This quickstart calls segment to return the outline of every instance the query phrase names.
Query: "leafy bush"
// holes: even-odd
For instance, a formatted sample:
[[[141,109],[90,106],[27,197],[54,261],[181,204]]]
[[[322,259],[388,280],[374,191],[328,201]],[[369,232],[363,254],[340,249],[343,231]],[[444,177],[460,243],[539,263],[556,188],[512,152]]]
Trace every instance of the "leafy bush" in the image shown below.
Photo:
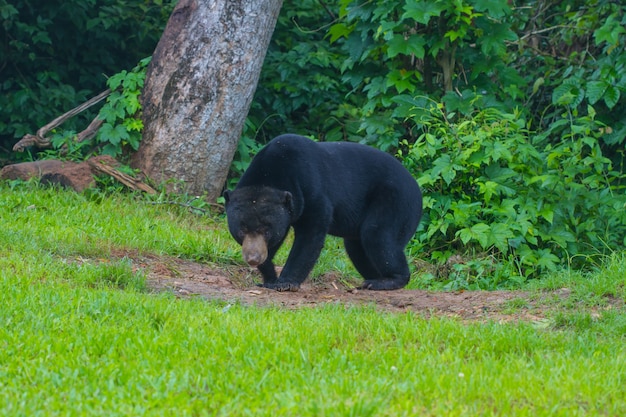
[[[570,263],[581,267],[593,261],[593,256],[609,252],[625,245],[626,219],[625,176],[613,170],[611,161],[603,156],[598,140],[603,126],[593,119],[593,109],[589,110],[590,115],[572,120],[566,118],[552,127],[552,131],[537,134],[526,129],[527,122],[520,113],[507,113],[493,109],[482,110],[470,117],[455,118],[445,112],[441,103],[415,109],[412,119],[423,131],[414,143],[402,142],[405,150],[400,152],[407,167],[415,174],[424,190],[424,218],[412,250],[428,253],[431,259],[443,265],[456,254],[471,255],[474,261],[458,263],[446,279],[451,279],[451,286],[470,287],[474,285],[491,288],[506,284],[508,280],[519,281]],[[547,138],[557,130],[564,140],[555,146]],[[416,105],[424,106],[422,101],[416,101]]]
[[[107,86],[112,90],[98,114],[98,118],[104,121],[97,133],[95,139],[76,142],[76,131],[60,128],[55,129],[51,142],[54,149],[43,151],[44,156],[49,157],[74,160],[82,160],[93,153],[110,155],[114,157],[118,157],[129,151],[138,149],[144,124],[141,119],[141,104],[139,99],[144,83],[146,72],[146,68],[151,58],[144,58],[131,72],[124,70],[110,77],[107,81]]]
[[[595,106],[596,118],[607,125],[601,138],[608,156],[616,163],[620,163],[619,146],[626,139],[626,80],[623,69],[626,65],[626,6],[609,0],[552,2],[541,0],[529,6],[524,3],[513,4],[504,0],[444,0],[429,2],[406,0],[377,0],[366,2],[351,0],[337,0],[339,20],[328,30],[328,39],[342,50],[342,83],[350,88],[352,101],[339,107],[349,109],[340,116],[354,118],[359,126],[357,134],[346,138],[372,144],[381,149],[393,149],[401,139],[414,140],[414,133],[407,123],[403,97],[427,96],[446,105],[447,111],[470,116],[477,108],[494,107],[510,113],[520,108],[531,127],[543,130],[560,119],[561,106],[568,104],[583,116],[589,104]]]
[[[477,90],[490,101],[512,106],[515,95],[502,86],[521,84],[519,75],[508,66],[511,56],[506,55],[507,43],[518,38],[512,30],[511,20],[512,10],[505,0],[484,1],[480,0],[421,2],[403,0],[362,2],[347,0],[339,0],[341,21],[329,28],[329,40],[342,46],[344,59],[341,67],[343,74],[342,81],[361,97],[361,102],[355,105],[356,114],[360,121],[361,140],[384,150],[393,149],[401,139],[412,139],[411,126],[404,123],[406,109],[401,105],[402,96],[413,97],[423,95],[439,100],[444,99],[449,109],[460,109],[475,97]],[[459,68],[463,68],[464,73],[459,75]]]
[[[623,73],[626,62],[626,4],[607,0],[588,2],[571,1],[555,2],[544,0],[520,14],[517,31],[524,34],[524,43],[519,44],[520,48],[516,53],[515,65],[524,75],[527,85],[533,85],[533,91],[527,93],[526,104],[537,129],[543,129],[560,119],[560,108],[554,104],[567,105],[579,114],[585,114],[588,105],[593,105],[597,113],[595,117],[607,125],[601,140],[610,147],[605,147],[607,155],[613,157],[619,148],[612,146],[624,142],[626,135],[626,78]],[[552,139],[558,142],[559,136]]]
[[[147,66],[151,58],[144,58],[131,72],[125,70],[109,78],[106,85],[113,91],[100,111],[98,117],[105,121],[97,133],[97,141],[100,145],[104,144],[101,153],[110,155],[114,157],[121,155],[127,146],[136,151],[140,145],[143,122],[140,117],[141,113],[141,105],[139,98],[143,88]]]
[[[327,8],[320,7],[319,0],[305,0],[297,2],[285,2],[278,19],[271,43],[267,52],[256,93],[248,117],[243,136],[263,144],[279,134],[291,132],[336,140],[345,139],[346,131],[352,127],[344,125],[346,118],[336,116],[344,102],[354,103],[349,96],[350,90],[341,80],[340,66],[343,61],[341,48],[337,45],[331,45],[325,38],[327,29],[337,18],[334,4],[335,0],[330,1]]]

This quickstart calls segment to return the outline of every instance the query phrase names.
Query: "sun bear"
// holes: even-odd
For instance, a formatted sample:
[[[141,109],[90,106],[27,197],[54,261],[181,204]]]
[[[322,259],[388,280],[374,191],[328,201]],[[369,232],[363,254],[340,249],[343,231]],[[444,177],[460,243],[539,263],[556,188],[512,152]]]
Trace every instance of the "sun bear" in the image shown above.
[[[289,134],[276,137],[256,155],[234,190],[224,192],[225,205],[229,231],[242,248],[243,259],[250,265],[258,268],[263,278],[262,286],[280,291],[297,291],[311,271],[319,257],[327,234],[342,237],[348,256],[365,281],[360,288],[374,290],[390,290],[402,288],[409,282],[410,274],[404,250],[417,228],[422,212],[422,194],[417,182],[401,163],[389,154],[362,144],[343,142],[318,143],[301,136]],[[281,274],[277,276],[272,259],[283,242],[291,226],[294,230],[294,242]]]

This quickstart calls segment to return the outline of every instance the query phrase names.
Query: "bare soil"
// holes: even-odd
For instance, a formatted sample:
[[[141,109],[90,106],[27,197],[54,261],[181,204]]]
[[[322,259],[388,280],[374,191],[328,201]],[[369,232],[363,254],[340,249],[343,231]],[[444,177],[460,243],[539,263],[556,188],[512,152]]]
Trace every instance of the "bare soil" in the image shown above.
[[[177,258],[151,255],[130,255],[126,253],[121,256],[132,259],[134,267],[146,274],[149,287],[155,291],[170,291],[182,298],[198,296],[227,303],[262,306],[276,306],[289,309],[312,307],[327,304],[339,304],[347,306],[369,305],[384,311],[399,313],[410,311],[417,312],[426,316],[454,316],[463,320],[532,321],[543,321],[546,310],[544,300],[548,297],[569,297],[569,290],[564,289],[538,297],[530,297],[527,293],[519,291],[482,291],[436,292],[421,290],[372,291],[358,290],[332,273],[327,274],[314,280],[307,280],[298,292],[279,292],[259,287],[260,276],[255,269],[246,267],[218,267]],[[516,300],[516,308],[512,308],[512,300]]]

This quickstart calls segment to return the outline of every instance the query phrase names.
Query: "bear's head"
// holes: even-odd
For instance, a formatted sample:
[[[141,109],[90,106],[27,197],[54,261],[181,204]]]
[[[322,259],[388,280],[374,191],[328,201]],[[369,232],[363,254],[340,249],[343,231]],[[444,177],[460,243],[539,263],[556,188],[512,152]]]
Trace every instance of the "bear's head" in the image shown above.
[[[224,192],[226,212],[229,230],[234,239],[242,246],[243,259],[251,266],[257,266],[265,262],[268,256],[268,248],[277,247],[282,243],[290,227],[294,210],[292,196],[290,192],[268,187],[261,187],[250,186]]]

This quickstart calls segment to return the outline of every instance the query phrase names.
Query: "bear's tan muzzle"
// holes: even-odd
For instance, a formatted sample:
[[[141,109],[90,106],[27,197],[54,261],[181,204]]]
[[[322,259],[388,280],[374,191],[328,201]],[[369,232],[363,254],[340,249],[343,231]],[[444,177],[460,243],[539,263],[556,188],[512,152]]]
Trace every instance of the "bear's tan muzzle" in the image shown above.
[[[263,263],[267,259],[268,253],[267,245],[264,238],[261,234],[256,234],[254,235],[246,235],[242,243],[242,252],[243,258],[248,265],[255,267]]]

